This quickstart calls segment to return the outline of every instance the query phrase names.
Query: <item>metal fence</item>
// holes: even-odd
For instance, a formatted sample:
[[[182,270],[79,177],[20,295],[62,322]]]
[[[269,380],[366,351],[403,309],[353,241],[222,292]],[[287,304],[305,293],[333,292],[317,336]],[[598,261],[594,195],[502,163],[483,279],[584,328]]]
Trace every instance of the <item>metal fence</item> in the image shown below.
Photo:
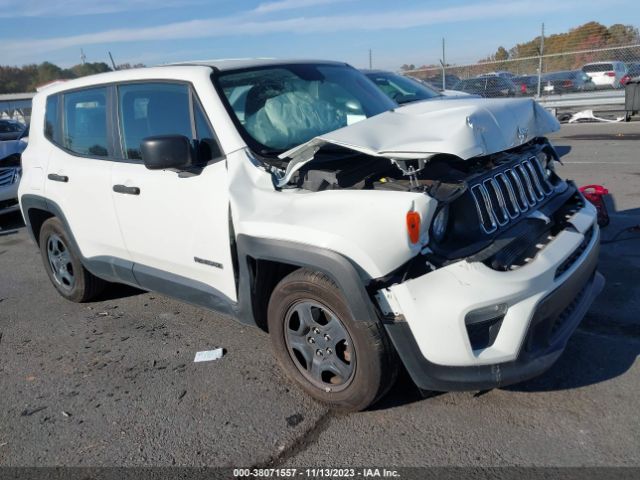
[[[640,43],[627,45],[577,50],[477,62],[472,64],[433,66],[403,71],[404,74],[427,82],[439,89],[451,89],[488,97],[530,96],[547,97],[565,94],[601,95],[602,90],[621,91],[629,79],[640,76]]]

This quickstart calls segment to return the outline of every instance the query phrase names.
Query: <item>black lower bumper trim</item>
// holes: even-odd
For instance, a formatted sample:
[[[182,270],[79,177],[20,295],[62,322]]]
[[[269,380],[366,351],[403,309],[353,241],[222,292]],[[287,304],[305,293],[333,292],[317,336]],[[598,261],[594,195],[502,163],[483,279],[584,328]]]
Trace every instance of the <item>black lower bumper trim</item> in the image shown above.
[[[10,200],[0,201],[0,212],[1,212],[6,209],[12,209],[18,206],[18,200],[16,199],[8,199]]]
[[[436,391],[465,391],[482,390],[504,386],[521,382],[539,375],[552,366],[562,353],[569,339],[593,302],[604,286],[604,277],[595,270],[599,248],[594,248],[589,257],[564,283],[550,294],[540,303],[520,354],[514,361],[488,365],[457,367],[439,365],[430,362],[423,356],[407,323],[401,322],[384,325],[400,357],[413,380],[420,389]],[[559,326],[549,331],[543,342],[535,342],[535,348],[531,349],[530,335],[540,335],[534,327],[541,322],[543,317],[545,322]]]

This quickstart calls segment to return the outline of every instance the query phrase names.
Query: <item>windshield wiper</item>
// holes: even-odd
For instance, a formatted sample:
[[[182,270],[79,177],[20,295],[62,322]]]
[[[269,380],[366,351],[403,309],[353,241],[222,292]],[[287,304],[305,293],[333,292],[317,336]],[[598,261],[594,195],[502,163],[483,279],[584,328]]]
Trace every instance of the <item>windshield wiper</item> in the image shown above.
[[[278,156],[286,151],[282,149],[276,149],[264,148],[259,151],[260,154],[266,156]]]

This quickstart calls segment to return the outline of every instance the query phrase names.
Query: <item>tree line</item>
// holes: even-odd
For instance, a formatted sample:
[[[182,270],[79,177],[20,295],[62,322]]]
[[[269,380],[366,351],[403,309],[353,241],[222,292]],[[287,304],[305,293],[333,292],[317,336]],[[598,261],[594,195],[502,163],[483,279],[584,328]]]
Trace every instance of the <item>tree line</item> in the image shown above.
[[[607,60],[618,60],[628,62],[640,61],[640,34],[638,28],[631,25],[615,24],[608,27],[597,22],[592,21],[571,29],[567,32],[545,36],[542,54],[552,56],[544,60],[543,71],[571,70],[579,68],[586,63]],[[538,64],[537,60],[518,60],[540,56],[542,44],[540,35],[532,39],[509,48],[500,45],[495,52],[477,62],[476,70],[516,70],[520,73],[534,73]],[[441,68],[439,64],[418,66],[419,69],[437,69]],[[416,66],[404,64],[401,68],[405,70],[413,70]],[[636,48],[622,49],[615,50],[615,47],[631,46],[635,44]],[[567,52],[585,52],[572,55],[553,55]],[[483,69],[482,64],[491,63]]]
[[[85,63],[79,64],[69,68],[62,68],[52,63],[46,61],[39,64],[31,64],[20,67],[14,66],[0,66],[0,93],[22,93],[35,91],[37,87],[41,86],[56,80],[77,78],[89,75],[111,71],[113,70],[104,62]],[[118,70],[128,68],[143,67],[143,64],[131,65],[127,63],[116,66]]]

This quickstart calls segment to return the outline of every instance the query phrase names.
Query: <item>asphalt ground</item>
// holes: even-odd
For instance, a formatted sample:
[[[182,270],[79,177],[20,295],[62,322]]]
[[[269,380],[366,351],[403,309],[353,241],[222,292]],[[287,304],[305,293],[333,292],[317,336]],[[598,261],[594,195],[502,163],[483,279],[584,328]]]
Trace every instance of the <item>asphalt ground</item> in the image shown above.
[[[339,415],[314,402],[286,380],[272,357],[268,336],[259,330],[245,327],[228,318],[151,293],[118,286],[97,302],[76,305],[60,298],[48,281],[38,252],[17,214],[0,218],[0,466],[358,466],[375,465],[393,466],[456,465],[479,466],[640,466],[639,368],[640,336],[640,233],[618,233],[625,227],[640,224],[640,122],[628,124],[565,125],[552,139],[564,157],[560,173],[580,184],[604,184],[610,191],[609,206],[612,224],[603,230],[604,242],[599,266],[608,282],[556,365],[540,377],[520,385],[483,392],[446,393],[423,398],[405,375],[382,401],[366,412]],[[217,347],[226,349],[223,359],[204,363],[193,363],[195,352]]]

